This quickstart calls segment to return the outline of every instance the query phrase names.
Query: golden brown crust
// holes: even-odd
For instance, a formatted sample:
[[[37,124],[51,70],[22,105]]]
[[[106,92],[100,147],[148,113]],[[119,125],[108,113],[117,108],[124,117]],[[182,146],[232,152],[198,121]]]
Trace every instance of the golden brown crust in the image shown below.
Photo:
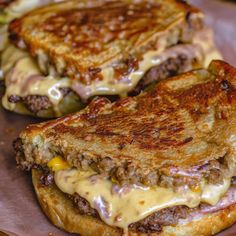
[[[77,233],[83,236],[121,236],[122,234],[121,230],[116,228],[112,228],[99,220],[92,217],[78,214],[73,206],[72,201],[66,198],[64,194],[54,186],[42,187],[39,182],[40,172],[37,170],[32,170],[32,178],[37,197],[44,212],[53,224],[62,229],[72,233]],[[184,224],[181,224],[175,227],[169,226],[164,227],[162,232],[149,234],[134,232],[129,232],[129,236],[190,236],[208,236],[213,235],[230,226],[236,221],[236,204],[227,208],[205,216]]]
[[[188,30],[187,36],[192,35],[189,21],[193,18],[189,15],[194,14],[194,21],[198,20],[202,22],[202,15],[198,10],[182,2],[173,0],[164,1],[156,0],[152,2],[148,1],[140,1],[128,0],[116,1],[94,0],[90,1],[84,0],[74,0],[50,6],[34,11],[23,17],[11,23],[10,29],[11,39],[17,43],[22,40],[27,44],[34,55],[40,50],[40,54],[48,55],[48,59],[55,67],[58,73],[63,75],[67,74],[70,77],[75,77],[78,72],[80,73],[79,80],[88,84],[95,79],[101,79],[101,74],[99,71],[102,67],[121,60],[124,64],[124,68],[130,69],[126,62],[130,56],[136,60],[148,49],[165,48],[180,41],[183,33]],[[95,11],[100,12],[100,14],[94,14]],[[160,45],[164,41],[167,45]],[[116,73],[120,73],[120,68]]]

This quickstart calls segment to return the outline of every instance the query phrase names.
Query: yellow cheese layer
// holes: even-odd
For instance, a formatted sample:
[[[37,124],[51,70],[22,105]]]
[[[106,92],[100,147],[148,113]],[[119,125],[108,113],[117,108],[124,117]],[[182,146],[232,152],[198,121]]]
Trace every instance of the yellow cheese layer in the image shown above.
[[[122,96],[133,90],[137,84],[147,71],[151,68],[159,65],[170,57],[177,57],[179,53],[188,54],[193,58],[199,58],[201,61],[200,49],[196,50],[197,46],[195,45],[178,45],[164,51],[149,51],[143,55],[143,60],[139,62],[139,68],[131,73],[126,77],[119,80],[114,79],[114,69],[111,67],[106,67],[102,69],[103,81],[94,81],[89,85],[85,85],[77,81],[72,82],[69,78],[61,78],[57,76],[55,70],[51,67],[50,75],[44,76],[40,70],[39,66],[33,58],[26,52],[9,44],[2,54],[1,66],[1,70],[7,84],[6,93],[3,101],[4,107],[10,110],[14,110],[14,104],[9,103],[7,99],[9,95],[17,95],[21,96],[32,95],[47,95],[53,104],[58,104],[62,98],[60,91],[56,88],[64,86],[72,88],[81,98],[85,100],[92,96],[99,95],[118,95]]]
[[[134,185],[120,188],[118,185],[113,185],[111,181],[97,176],[92,172],[83,172],[76,169],[70,169],[68,170],[62,170],[55,172],[55,177],[54,175],[55,182],[59,189],[65,193],[72,194],[77,193],[84,198],[90,203],[91,207],[97,210],[101,218],[106,224],[119,227],[125,230],[130,224],[143,219],[147,216],[161,209],[178,205],[185,205],[192,208],[198,206],[200,202],[208,203],[213,205],[216,204],[229,188],[230,184],[230,180],[225,179],[222,185],[210,185],[203,182],[199,191],[194,192],[188,189],[184,189],[179,192],[175,192],[171,189],[159,187],[146,187]]]
[[[115,75],[115,70],[111,67],[107,67],[102,69],[101,73],[104,79],[100,81],[94,81],[88,85],[83,84],[78,81],[74,82],[72,87],[83,99],[87,99],[92,96],[99,95],[120,95],[121,97],[125,96],[136,87],[138,83],[149,69],[158,66],[169,58],[177,58],[181,54],[187,55],[190,58],[197,58],[198,62],[203,60],[203,56],[201,48],[197,45],[191,44],[187,44],[183,45],[179,45],[173,46],[163,51],[163,49],[154,51],[148,51],[143,54],[143,59],[139,62],[138,69],[133,71],[128,75],[118,79],[114,79]],[[190,65],[190,68],[185,68],[190,71],[192,68]]]
[[[63,94],[60,88],[66,87],[70,87],[71,80],[68,78],[57,78],[52,75],[44,76],[39,69],[35,61],[30,57],[28,53],[13,46],[14,45],[9,45],[2,55],[1,68],[5,81],[6,86],[6,90],[4,95],[2,101],[4,107],[9,110],[14,111],[16,107],[16,103],[9,102],[8,98],[12,95],[17,95],[23,97],[29,95],[38,95],[47,96],[50,100],[53,106],[55,112],[58,116],[60,112],[58,108],[58,104],[60,103],[63,98]]]
[[[66,169],[70,168],[69,164],[64,160],[60,157],[58,156],[56,157],[55,157],[48,162],[47,165],[52,171],[57,171]]]

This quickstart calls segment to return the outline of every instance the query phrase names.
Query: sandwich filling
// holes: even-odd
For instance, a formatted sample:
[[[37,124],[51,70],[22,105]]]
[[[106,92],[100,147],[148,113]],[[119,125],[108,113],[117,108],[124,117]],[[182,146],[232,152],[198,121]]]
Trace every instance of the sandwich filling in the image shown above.
[[[143,219],[153,213],[164,208],[181,205],[185,205],[191,208],[198,206],[201,201],[212,205],[215,205],[226,192],[230,185],[230,180],[224,180],[222,184],[216,185],[210,185],[203,183],[199,191],[194,192],[188,189],[185,189],[180,192],[175,192],[170,189],[158,187],[131,186],[127,186],[120,188],[109,180],[97,178],[92,174],[88,172],[84,173],[75,169],[70,170],[64,170],[56,172],[54,176],[55,178],[55,182],[59,189],[65,193],[72,195],[76,193],[78,194],[89,202],[91,207],[97,210],[101,218],[106,224],[119,227],[123,229],[127,229],[129,225]]]
[[[177,190],[156,186],[151,187],[142,185],[127,185],[121,186],[113,182],[106,177],[99,175],[93,171],[82,171],[74,168],[70,168],[67,164],[64,164],[60,158],[56,157],[51,160],[48,164],[54,171],[54,179],[55,183],[60,190],[65,193],[71,195],[77,194],[88,202],[91,208],[95,209],[98,213],[100,217],[106,224],[124,229],[125,231],[132,224],[139,221],[156,212],[166,208],[183,205],[192,208],[196,207],[201,203],[206,203],[213,206],[217,204],[222,197],[229,189],[231,182],[231,178],[225,178],[221,184],[210,184],[203,180],[202,180],[197,189],[192,190],[187,186],[183,186]]]

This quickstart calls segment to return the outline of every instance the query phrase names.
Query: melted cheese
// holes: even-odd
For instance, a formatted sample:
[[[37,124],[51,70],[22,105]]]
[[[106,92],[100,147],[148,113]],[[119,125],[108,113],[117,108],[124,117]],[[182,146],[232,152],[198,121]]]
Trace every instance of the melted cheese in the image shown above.
[[[187,45],[177,45],[165,50],[165,51],[160,50],[154,51],[148,51],[143,55],[143,59],[139,63],[138,69],[132,72],[128,75],[118,80],[114,79],[115,73],[112,67],[103,68],[101,72],[102,76],[103,76],[103,80],[99,81],[95,81],[88,85],[83,84],[76,80],[73,85],[73,89],[85,100],[92,96],[99,95],[115,95],[126,96],[128,92],[132,91],[148,70],[159,65],[165,61],[169,58],[176,58],[180,53],[185,55],[190,58],[197,58],[199,62],[203,60],[203,55],[202,55],[198,45],[185,44]],[[186,68],[186,70],[193,68]]]
[[[28,53],[9,44],[9,47],[3,52],[2,57],[2,66],[1,66],[5,80],[6,90],[2,100],[3,105],[6,109],[14,111],[16,107],[16,103],[12,103],[8,101],[9,96],[13,95],[17,95],[23,97],[29,95],[38,95],[47,96],[50,100],[53,106],[54,110],[57,115],[61,115],[58,108],[58,104],[60,103],[63,98],[63,95],[59,88],[67,87],[71,87],[71,80],[68,78],[57,78],[51,75],[47,76],[43,76],[36,63]]]
[[[117,185],[113,185],[111,181],[97,176],[92,172],[84,172],[73,169],[68,170],[64,170],[56,172],[54,178],[56,184],[60,190],[66,193],[71,194],[77,193],[84,198],[90,203],[91,207],[97,210],[101,218],[106,224],[119,227],[126,230],[130,224],[136,222],[157,211],[164,208],[179,205],[185,205],[192,208],[198,206],[200,202],[205,202],[211,204],[216,204],[229,187],[230,183],[230,180],[224,180],[224,184],[215,186],[202,183],[202,187],[197,191],[193,192],[188,189],[184,189],[179,192],[175,192],[171,189],[159,187],[143,187],[135,185],[121,188]]]
[[[211,205],[216,205],[217,203],[224,194],[226,193],[230,186],[231,181],[227,180],[224,180],[224,183],[220,185],[217,185],[209,184],[205,186],[204,187],[201,196],[201,201],[207,203]]]
[[[61,87],[69,87],[73,89],[85,100],[92,96],[99,95],[125,95],[134,88],[146,72],[148,70],[152,67],[159,65],[170,57],[175,57],[180,53],[189,54],[193,57],[200,57],[196,53],[197,51],[193,45],[176,46],[166,50],[166,52],[150,51],[143,55],[144,59],[139,64],[139,69],[129,74],[129,76],[118,81],[114,79],[114,71],[112,67],[102,69],[103,80],[94,82],[89,85],[85,85],[78,82],[72,85],[72,80],[68,78],[62,78],[55,76],[55,72],[48,76],[44,76],[35,60],[27,52],[15,47],[11,44],[9,44],[2,54],[1,67],[2,73],[6,81],[6,92],[3,98],[3,105],[6,109],[15,110],[16,104],[8,101],[8,97],[12,95],[24,96],[31,95],[47,95],[54,106],[55,113],[58,113],[57,106],[63,98],[61,91],[58,89]]]
[[[203,52],[204,58],[204,62],[203,66],[206,68],[207,68],[211,61],[215,59],[222,59],[222,56],[215,46],[214,41],[214,34],[211,28],[205,27],[202,30],[195,34],[195,37],[193,38],[193,42],[195,45],[199,45],[201,49]]]
[[[28,53],[22,50],[16,48],[13,44],[9,44],[3,52],[1,56],[1,70],[2,70],[4,75],[6,75],[9,70],[13,68],[16,62],[20,59],[28,56]]]
[[[53,171],[57,171],[67,169],[71,168],[70,167],[68,163],[60,157],[58,156],[57,156],[53,158],[47,163],[47,166]]]
[[[179,54],[183,54],[192,59],[197,59],[197,61],[202,63],[202,66],[207,67],[212,59],[222,59],[222,57],[218,50],[215,48],[212,30],[206,27],[204,29],[195,33],[192,44],[185,44],[173,46],[165,50],[162,48],[156,51],[147,51],[143,56],[143,60],[140,61],[138,70],[133,71],[127,76],[125,76],[119,80],[114,80],[114,69],[111,67],[103,68],[101,72],[104,79],[100,81],[95,81],[88,85],[85,85],[76,80],[73,85],[73,89],[85,100],[92,96],[99,95],[120,95],[121,97],[126,96],[128,92],[132,91],[148,70],[154,67],[159,65],[165,61],[169,58],[176,58]],[[190,67],[184,69],[187,71],[192,69],[191,64]]]

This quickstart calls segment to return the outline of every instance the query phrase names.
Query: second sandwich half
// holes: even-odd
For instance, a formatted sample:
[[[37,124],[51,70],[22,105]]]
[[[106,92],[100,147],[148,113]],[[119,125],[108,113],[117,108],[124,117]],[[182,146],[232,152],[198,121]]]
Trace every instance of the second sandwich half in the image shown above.
[[[2,101],[5,108],[15,112],[43,117],[57,117],[78,110],[86,105],[92,97],[101,95],[111,98],[112,100],[129,95],[136,95],[141,91],[150,87],[155,83],[166,78],[189,70],[207,65],[210,59],[220,57],[213,44],[212,33],[203,23],[203,14],[197,9],[183,2],[171,0],[165,1],[134,1],[130,0],[114,1],[84,1],[73,0],[54,4],[33,11],[20,18],[15,20],[10,24],[9,31],[11,42],[2,54],[1,67],[5,79],[6,91]]]

